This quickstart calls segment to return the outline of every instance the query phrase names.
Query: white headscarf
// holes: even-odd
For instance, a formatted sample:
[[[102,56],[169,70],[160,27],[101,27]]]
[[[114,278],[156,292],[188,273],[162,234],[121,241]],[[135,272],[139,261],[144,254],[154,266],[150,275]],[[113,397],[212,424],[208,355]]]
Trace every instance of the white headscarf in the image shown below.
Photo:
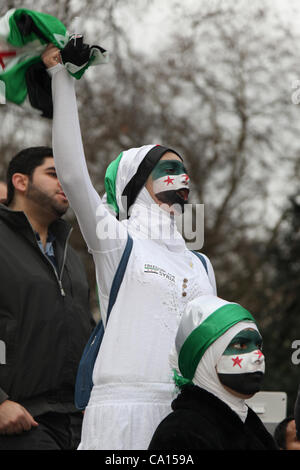
[[[251,321],[240,321],[231,327],[208,347],[202,357],[196,369],[192,382],[196,385],[211,393],[224,402],[237,414],[243,422],[246,420],[248,409],[244,399],[237,397],[226,390],[221,383],[216,372],[216,366],[218,361],[233,338],[242,330],[249,328],[258,330],[256,324]],[[171,367],[174,371],[174,368],[179,375],[181,374],[178,364],[178,352],[184,340],[191,332],[193,327],[192,322],[195,329],[206,319],[222,306],[229,305],[239,305],[237,304],[228,302],[215,296],[202,296],[189,303],[180,323],[177,335],[177,345],[172,350],[169,358]]]
[[[133,148],[123,152],[118,168],[115,187],[115,195],[117,204],[119,208],[120,220],[127,228],[129,233],[133,238],[144,239],[151,239],[167,248],[171,251],[181,252],[187,249],[185,242],[176,225],[175,217],[164,210],[154,201],[145,187],[142,188],[130,210],[130,218],[126,219],[127,209],[124,198],[122,196],[124,190],[129,181],[133,178],[137,171],[139,166],[149,152],[156,145],[145,145],[138,148]],[[106,193],[103,198],[103,202],[106,203]]]

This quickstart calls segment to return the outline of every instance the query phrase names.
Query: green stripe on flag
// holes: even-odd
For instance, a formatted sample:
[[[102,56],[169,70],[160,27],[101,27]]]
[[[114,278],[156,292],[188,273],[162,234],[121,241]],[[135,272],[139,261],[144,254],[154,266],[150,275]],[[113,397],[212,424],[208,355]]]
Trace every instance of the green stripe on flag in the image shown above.
[[[16,47],[21,47],[29,43],[38,39],[43,44],[52,43],[57,47],[61,49],[67,42],[69,38],[66,28],[58,19],[50,15],[43,13],[25,9],[18,9],[9,17],[10,31],[6,41]],[[17,26],[17,22],[24,13],[31,17],[34,23],[41,32],[45,36],[46,40],[40,39],[38,35],[33,32],[26,36],[22,36]]]
[[[27,94],[27,86],[25,76],[27,70],[29,66],[40,61],[40,56],[35,56],[27,59],[18,63],[13,67],[6,69],[6,71],[0,74],[0,79],[5,83],[6,99],[7,100],[19,105],[25,101]]]

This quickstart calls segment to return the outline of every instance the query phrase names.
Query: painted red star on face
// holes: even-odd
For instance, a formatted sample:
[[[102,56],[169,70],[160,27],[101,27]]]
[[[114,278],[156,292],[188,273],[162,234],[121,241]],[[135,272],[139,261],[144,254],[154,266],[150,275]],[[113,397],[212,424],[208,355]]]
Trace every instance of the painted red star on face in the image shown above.
[[[166,180],[163,181],[167,183],[167,185],[172,184],[173,184],[174,178],[173,179],[168,176]]]
[[[255,351],[255,353],[253,353],[258,355],[258,359],[259,359],[264,356],[262,352],[260,350],[256,350],[258,351]]]
[[[236,358],[232,358],[233,363],[233,367],[237,365],[241,368],[242,368],[241,363],[243,359],[238,357],[238,355]]]

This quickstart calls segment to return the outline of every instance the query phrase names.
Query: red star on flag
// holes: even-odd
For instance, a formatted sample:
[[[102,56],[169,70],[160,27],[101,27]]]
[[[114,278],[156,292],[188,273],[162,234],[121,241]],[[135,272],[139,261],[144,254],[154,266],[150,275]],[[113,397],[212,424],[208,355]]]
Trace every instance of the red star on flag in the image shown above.
[[[16,56],[16,52],[14,51],[0,51],[0,64],[3,70],[5,69],[5,65],[3,59],[3,58],[7,57],[11,57]]]
[[[163,181],[167,183],[167,185],[172,184],[173,184],[174,178],[173,179],[168,176],[169,177],[165,180]]]
[[[258,355],[258,359],[259,359],[264,356],[262,352],[260,350],[256,350],[258,351],[255,351],[255,353],[253,353]]]
[[[243,359],[238,357],[238,355],[236,358],[232,358],[233,364],[233,368],[236,364],[237,365],[241,368],[242,368],[241,363],[241,362]]]

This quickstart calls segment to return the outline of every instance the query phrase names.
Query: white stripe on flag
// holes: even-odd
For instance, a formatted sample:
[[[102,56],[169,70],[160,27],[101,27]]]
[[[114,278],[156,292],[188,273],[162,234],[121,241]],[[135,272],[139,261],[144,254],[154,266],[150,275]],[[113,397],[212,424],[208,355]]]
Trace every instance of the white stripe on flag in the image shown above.
[[[15,9],[10,9],[0,20],[0,40],[5,41],[6,43],[7,37],[8,37],[10,32],[10,28],[9,19],[12,14],[17,10]]]

